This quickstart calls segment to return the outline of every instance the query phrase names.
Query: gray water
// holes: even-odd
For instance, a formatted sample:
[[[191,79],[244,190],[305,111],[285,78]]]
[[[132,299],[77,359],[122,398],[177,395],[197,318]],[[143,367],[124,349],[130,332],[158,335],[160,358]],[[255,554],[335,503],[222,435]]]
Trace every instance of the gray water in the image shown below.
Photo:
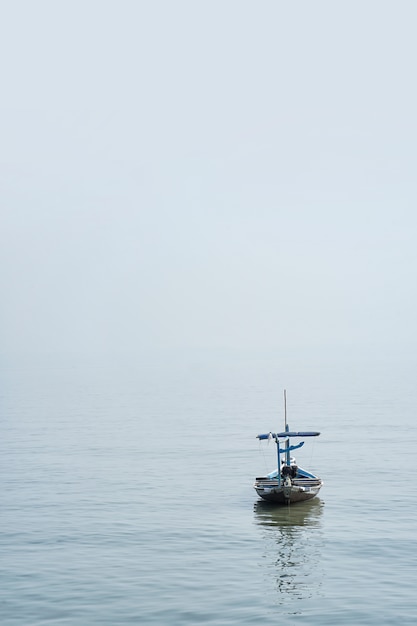
[[[3,626],[52,624],[69,625],[179,624],[414,624],[417,620],[417,603],[415,598],[417,557],[415,455],[417,441],[415,364],[396,358],[383,361],[330,359],[318,363],[312,358],[280,362],[275,356],[237,357],[200,355],[190,358],[78,358],[20,359],[5,362],[2,369],[1,480],[0,622]],[[319,498],[286,509],[261,503],[252,487],[254,477],[275,468],[274,447],[256,440],[256,433],[283,428],[282,389],[287,387],[289,424],[292,428],[321,430],[321,436],[296,452],[298,464],[318,474],[325,481]]]

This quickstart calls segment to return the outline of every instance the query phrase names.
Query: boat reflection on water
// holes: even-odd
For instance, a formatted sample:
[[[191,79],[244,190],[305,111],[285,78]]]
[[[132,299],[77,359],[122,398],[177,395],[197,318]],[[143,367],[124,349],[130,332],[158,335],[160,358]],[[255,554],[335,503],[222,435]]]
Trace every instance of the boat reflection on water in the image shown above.
[[[262,500],[258,500],[254,505],[254,509],[256,516],[256,523],[263,526],[283,527],[287,526],[291,527],[304,526],[315,526],[320,525],[322,510],[324,506],[323,502],[318,498],[313,500],[291,506],[282,506]]]
[[[265,576],[268,581],[275,580],[278,597],[274,600],[280,604],[307,599],[320,594],[322,580],[321,569],[321,558],[323,538],[322,533],[322,522],[321,518],[324,505],[319,498],[292,506],[277,506],[267,502],[259,501],[254,504],[255,523],[261,527],[265,541],[265,547],[261,564],[265,566]],[[302,612],[300,606],[300,610],[292,611],[293,614]]]

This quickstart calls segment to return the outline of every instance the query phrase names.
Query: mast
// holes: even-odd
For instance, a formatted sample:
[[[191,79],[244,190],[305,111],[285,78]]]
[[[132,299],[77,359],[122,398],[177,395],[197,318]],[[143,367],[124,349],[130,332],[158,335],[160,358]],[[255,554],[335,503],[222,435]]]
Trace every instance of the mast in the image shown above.
[[[284,388],[284,412],[285,428],[285,432],[289,432],[289,427],[287,421],[287,410],[286,395],[286,391]],[[289,438],[287,438],[286,445],[286,465],[290,466],[290,453],[289,449],[290,445]]]
[[[286,396],[286,391],[284,388],[284,415],[285,431],[288,431],[287,424],[287,413]]]

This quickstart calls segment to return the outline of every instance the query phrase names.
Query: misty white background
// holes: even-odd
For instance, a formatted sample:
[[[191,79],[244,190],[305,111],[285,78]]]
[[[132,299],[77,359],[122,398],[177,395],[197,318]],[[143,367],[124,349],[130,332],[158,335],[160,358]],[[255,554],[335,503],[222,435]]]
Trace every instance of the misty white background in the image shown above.
[[[417,4],[410,1],[184,1],[22,1],[3,3],[0,26],[1,70],[0,128],[1,276],[1,341],[4,353],[114,353],[205,349],[295,351],[413,354],[416,347],[416,81],[415,77]]]

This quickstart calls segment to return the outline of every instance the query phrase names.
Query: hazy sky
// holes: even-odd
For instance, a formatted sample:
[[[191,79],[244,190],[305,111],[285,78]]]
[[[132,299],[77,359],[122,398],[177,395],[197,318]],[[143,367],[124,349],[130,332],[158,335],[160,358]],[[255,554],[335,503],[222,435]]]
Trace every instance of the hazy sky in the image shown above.
[[[1,85],[0,114],[2,343],[4,351],[108,352],[199,348],[296,350],[383,350],[387,346],[414,352],[416,346],[417,191],[416,186],[416,36],[417,4],[413,1],[362,1],[132,0],[19,1],[3,3],[0,29]]]

